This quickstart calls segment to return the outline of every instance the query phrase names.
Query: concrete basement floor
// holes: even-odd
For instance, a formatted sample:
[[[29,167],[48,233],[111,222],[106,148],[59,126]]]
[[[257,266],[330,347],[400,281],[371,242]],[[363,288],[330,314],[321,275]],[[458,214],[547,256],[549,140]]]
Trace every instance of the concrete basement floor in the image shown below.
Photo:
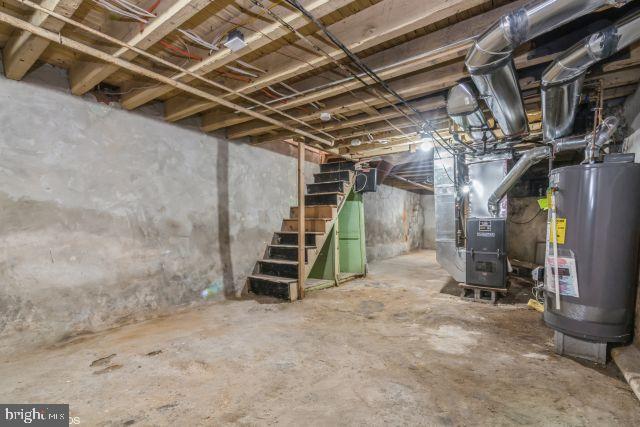
[[[274,304],[251,301],[229,301],[202,306],[156,320],[125,326],[0,363],[0,402],[70,402],[71,413],[85,425],[209,425],[231,424],[250,425],[276,424],[291,425],[502,425],[525,424],[562,425],[640,425],[640,404],[612,365],[601,370],[552,353],[552,332],[543,325],[539,314],[521,305],[489,305],[465,302],[440,291],[450,278],[436,263],[434,251],[424,251],[370,264],[370,276],[335,288],[312,293],[303,302]]]

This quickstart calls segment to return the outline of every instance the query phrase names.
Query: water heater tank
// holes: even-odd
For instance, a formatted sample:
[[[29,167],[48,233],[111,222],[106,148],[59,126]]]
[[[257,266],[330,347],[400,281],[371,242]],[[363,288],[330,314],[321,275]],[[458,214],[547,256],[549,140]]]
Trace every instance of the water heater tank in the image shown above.
[[[550,176],[551,185],[557,188],[556,197],[557,215],[559,222],[558,252],[561,258],[558,268],[562,281],[560,310],[556,309],[553,277],[550,267],[554,265],[547,260],[546,296],[544,320],[547,325],[560,332],[581,339],[602,342],[624,342],[630,340],[632,334],[638,272],[638,261],[640,245],[640,164],[630,163],[609,163],[605,162],[564,167],[553,170]]]

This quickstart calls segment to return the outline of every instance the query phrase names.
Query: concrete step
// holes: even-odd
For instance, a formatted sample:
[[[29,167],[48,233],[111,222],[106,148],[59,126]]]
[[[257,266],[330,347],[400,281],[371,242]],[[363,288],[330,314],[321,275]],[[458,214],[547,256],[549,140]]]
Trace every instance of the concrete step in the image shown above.
[[[267,252],[268,258],[273,259],[280,259],[293,261],[297,261],[298,255],[298,245],[268,245]],[[305,262],[308,262],[309,256],[312,251],[317,248],[314,246],[305,246]]]
[[[324,172],[314,174],[314,182],[317,183],[336,181],[343,181],[350,182],[354,173],[355,172],[348,170],[344,171]]]
[[[315,206],[305,206],[305,216],[307,219],[322,218],[334,218],[337,214],[337,207],[330,205],[317,205]],[[297,206],[290,208],[290,218],[298,218],[298,214],[299,210]]]
[[[324,233],[328,231],[328,226],[332,218],[323,218],[315,219],[311,218],[309,219],[305,219],[305,231],[318,232]],[[298,231],[298,218],[295,219],[284,219],[282,226],[282,231]]]
[[[328,182],[307,184],[307,194],[313,194],[334,192],[343,193],[345,192],[346,185],[345,181],[330,181]]]
[[[249,291],[254,294],[274,297],[291,301],[297,299],[297,279],[286,278],[263,274],[254,274],[248,277],[249,285]]]
[[[296,261],[272,259],[267,258],[267,259],[258,260],[259,268],[259,273],[265,275],[297,279],[298,273],[298,262]]]
[[[338,206],[344,197],[344,193],[334,192],[329,192],[325,193],[321,193],[309,194],[305,195],[305,205],[311,206],[320,205],[329,205]]]
[[[288,245],[297,245],[298,241],[298,235],[297,231],[279,231],[274,234],[273,244]],[[321,237],[325,233],[319,232],[309,232],[308,230],[305,234],[305,244],[311,246],[317,246],[317,243]]]
[[[333,172],[338,171],[351,170],[351,171],[355,170],[355,163],[348,161],[335,161],[337,162],[325,163],[320,165],[320,172]]]

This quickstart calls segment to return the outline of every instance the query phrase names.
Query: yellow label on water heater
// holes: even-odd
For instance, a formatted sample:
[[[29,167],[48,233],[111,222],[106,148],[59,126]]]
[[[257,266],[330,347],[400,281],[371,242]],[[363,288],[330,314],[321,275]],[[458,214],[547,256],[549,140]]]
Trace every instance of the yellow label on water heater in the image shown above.
[[[556,232],[557,240],[558,244],[563,244],[565,243],[565,239],[567,222],[566,218],[556,218]],[[550,239],[550,242],[553,242],[553,234]]]

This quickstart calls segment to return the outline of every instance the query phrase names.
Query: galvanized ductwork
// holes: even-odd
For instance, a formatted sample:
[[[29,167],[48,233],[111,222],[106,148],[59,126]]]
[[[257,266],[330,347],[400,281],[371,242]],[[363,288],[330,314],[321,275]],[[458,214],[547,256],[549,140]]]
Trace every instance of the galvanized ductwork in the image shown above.
[[[611,116],[605,119],[596,130],[595,135],[591,133],[586,135],[563,138],[552,141],[551,145],[538,147],[525,152],[514,166],[496,188],[489,198],[488,205],[488,209],[492,216],[498,216],[499,206],[500,202],[504,196],[527,171],[535,164],[559,152],[575,150],[585,149],[585,161],[589,161],[600,153],[602,146],[609,142],[620,121],[615,117]]]
[[[450,89],[447,99],[447,112],[454,123],[464,130],[470,137],[474,143],[481,142],[495,142],[496,138],[493,132],[490,128],[484,115],[478,103],[475,93],[469,84],[462,83],[454,86]]]
[[[586,71],[595,63],[612,55],[640,38],[640,11],[601,31],[587,37],[560,55],[544,72],[541,83],[542,89],[543,134],[546,141],[564,137],[572,132]]]
[[[524,42],[534,38],[605,5],[622,5],[631,0],[545,0],[534,3],[502,17],[479,38],[468,54],[465,62],[474,82],[506,137],[513,138],[528,133],[528,124],[512,57],[513,50]]]
[[[458,209],[456,181],[457,177],[456,158],[442,148],[434,147],[434,186],[436,230],[436,257],[439,264],[456,280],[462,283],[465,279],[466,252],[464,247],[458,247],[457,243],[460,224],[458,222]]]

